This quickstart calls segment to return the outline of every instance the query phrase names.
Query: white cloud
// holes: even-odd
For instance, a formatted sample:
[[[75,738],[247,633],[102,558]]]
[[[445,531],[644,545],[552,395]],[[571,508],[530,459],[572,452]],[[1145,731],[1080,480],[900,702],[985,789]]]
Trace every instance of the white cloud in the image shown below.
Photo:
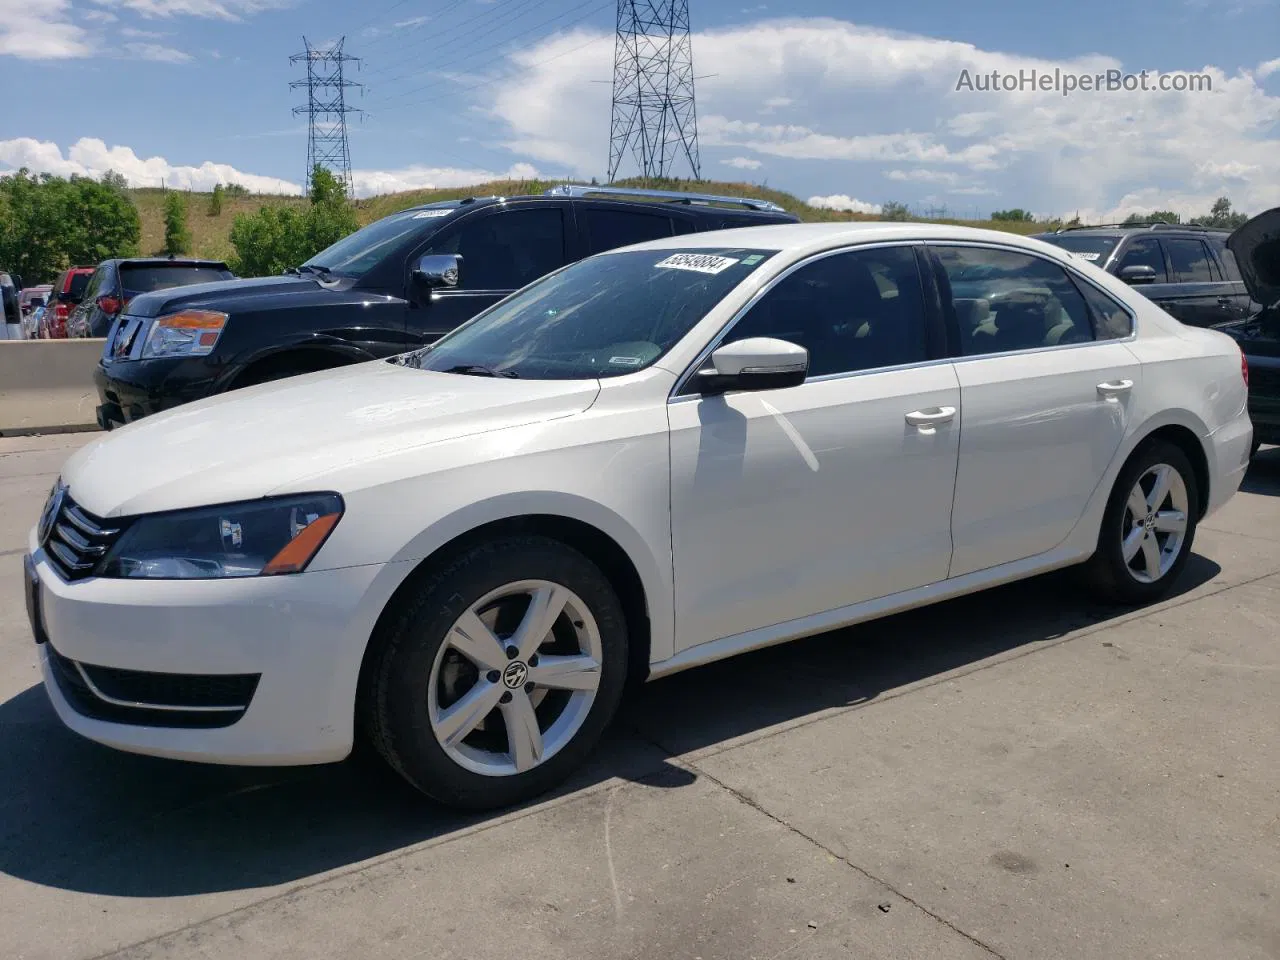
[[[878,214],[882,208],[877,204],[868,203],[843,194],[836,194],[827,196],[814,196],[809,198],[807,202],[810,206],[822,209],[870,214]]]
[[[430,21],[431,17],[423,15],[410,18],[393,23],[393,28],[399,29],[408,28],[415,28],[424,24]]]
[[[1255,75],[1260,79],[1266,78],[1280,71],[1280,57],[1259,64],[1255,71]]]
[[[922,168],[908,170],[894,169],[889,171],[885,176],[891,180],[901,182],[935,183],[953,186],[958,185],[961,179],[959,174],[948,171],[940,171]]]
[[[1213,92],[1180,93],[1078,92],[1070,96],[1041,91],[981,93],[955,90],[960,71],[1013,73],[1030,70],[1097,74],[1112,69],[1136,73],[1145,66],[1102,55],[1055,60],[982,49],[972,44],[865,27],[837,19],[772,19],[697,33],[693,40],[698,82],[699,134],[702,146],[730,148],[735,155],[778,158],[770,177],[781,185],[807,182],[815,194],[856,177],[869,181],[893,171],[933,171],[903,184],[938,183],[952,191],[994,190],[1008,205],[1055,211],[1111,208],[1121,198],[1148,188],[1189,203],[1227,193],[1237,208],[1256,211],[1280,203],[1280,156],[1275,131],[1280,120],[1280,99],[1260,87],[1257,70],[1229,73],[1213,65],[1187,64],[1184,70],[1210,74]],[[609,121],[610,86],[590,82],[611,72],[612,50],[605,32],[579,29],[513,54],[481,93],[490,114],[506,125],[506,147],[533,160],[569,167],[577,175],[600,175],[606,165],[607,149],[600,136]],[[761,124],[762,105],[785,102],[772,119]],[[937,178],[940,169],[956,178]]]
[[[276,9],[292,5],[292,0],[92,0],[101,6],[131,10],[147,18],[171,18],[177,16],[190,16],[202,18],[235,21],[269,9]]]
[[[755,170],[760,169],[763,165],[762,161],[745,157],[737,156],[731,158],[722,160],[721,163],[734,168],[744,170]]]
[[[34,173],[46,172],[61,176],[81,175],[99,178],[109,169],[121,174],[135,187],[157,187],[163,185],[177,189],[210,190],[217,183],[240,183],[253,192],[296,195],[302,193],[300,185],[284,179],[244,172],[228,164],[206,161],[197,165],[174,164],[162,157],[141,158],[129,147],[107,145],[100,139],[82,138],[64,152],[56,143],[28,138],[0,140],[0,174],[25,167]],[[409,190],[466,186],[499,179],[526,180],[544,178],[538,169],[527,163],[517,163],[504,171],[443,167],[413,166],[390,170],[354,169],[352,175],[356,195],[364,196]]]
[[[94,48],[85,29],[70,21],[71,7],[69,0],[0,0],[0,56],[7,55],[32,60],[73,58],[88,56]]]
[[[156,31],[151,31],[130,27],[124,27],[119,30],[121,36],[138,39],[160,39],[167,34]]]
[[[192,55],[184,51],[159,44],[146,42],[129,42],[123,46],[132,59],[175,64],[188,62],[193,59]]]
[[[114,14],[104,10],[91,9],[83,11],[80,15],[83,20],[99,23],[111,23],[117,21],[118,17]]]

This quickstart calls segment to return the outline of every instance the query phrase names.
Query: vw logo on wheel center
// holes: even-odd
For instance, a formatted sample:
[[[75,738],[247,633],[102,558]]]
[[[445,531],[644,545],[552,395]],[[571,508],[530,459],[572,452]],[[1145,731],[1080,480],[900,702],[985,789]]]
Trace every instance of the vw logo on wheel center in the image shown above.
[[[502,681],[505,686],[509,688],[514,689],[521,687],[525,684],[528,676],[528,668],[525,663],[518,661],[513,661],[507,665],[502,674]]]

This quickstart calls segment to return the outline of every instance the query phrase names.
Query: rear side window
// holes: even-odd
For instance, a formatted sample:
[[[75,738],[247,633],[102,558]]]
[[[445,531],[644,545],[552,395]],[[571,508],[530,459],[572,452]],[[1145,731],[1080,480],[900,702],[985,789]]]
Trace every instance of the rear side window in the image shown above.
[[[1177,239],[1171,238],[1164,241],[1173,273],[1172,282],[1212,282],[1214,278],[1208,249],[1202,241],[1195,239]]]
[[[1090,284],[1077,279],[1075,283],[1091,311],[1096,340],[1122,339],[1129,336],[1133,331],[1133,320],[1129,313],[1113,299]]]
[[[598,253],[641,242],[673,236],[671,218],[662,215],[644,212],[595,208],[587,208],[582,214],[591,253]]]
[[[230,271],[212,266],[184,265],[136,265],[122,264],[120,268],[121,286],[124,298],[130,298],[138,294],[193,284],[219,281],[234,278]]]
[[[1153,238],[1140,238],[1131,242],[1116,265],[1115,271],[1118,275],[1124,268],[1132,266],[1149,266],[1155,271],[1157,283],[1168,283],[1168,279],[1163,255],[1158,241]]]
[[[1062,267],[1045,259],[1018,252],[998,249],[958,246],[932,248],[944,269],[960,331],[962,353],[967,356],[1009,352],[1084,342],[1094,340],[1088,309],[1082,296]]]

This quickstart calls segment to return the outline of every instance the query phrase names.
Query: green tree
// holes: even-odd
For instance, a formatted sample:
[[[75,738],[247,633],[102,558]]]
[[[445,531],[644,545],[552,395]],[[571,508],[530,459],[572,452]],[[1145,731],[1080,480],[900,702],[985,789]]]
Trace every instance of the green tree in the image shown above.
[[[1233,212],[1230,200],[1225,196],[1217,199],[1212,206],[1209,215],[1192,218],[1190,223],[1195,225],[1231,229],[1239,227],[1249,219],[1248,215],[1244,213]]]
[[[221,216],[225,191],[222,184],[219,183],[214,186],[210,200],[209,205],[208,215],[212,217]]]
[[[1122,222],[1127,225],[1139,225],[1154,222],[1163,222],[1171,224],[1181,224],[1180,215],[1173,211],[1165,210],[1157,210],[1148,214],[1138,213],[1131,214]]]
[[[101,182],[105,185],[114,189],[123,194],[127,190],[129,185],[127,178],[123,175],[113,170],[109,170],[101,177]]]
[[[881,205],[880,219],[888,221],[907,221],[910,217],[910,211],[908,206],[904,203],[893,201],[887,201]]]
[[[165,236],[164,252],[169,255],[186,254],[191,250],[192,238],[187,223],[187,204],[185,195],[179,191],[170,191],[165,195],[164,210]]]
[[[989,218],[993,221],[1016,222],[1030,222],[1034,220],[1034,216],[1030,211],[1019,208],[1011,208],[1013,209],[992,212]]]
[[[255,214],[237,214],[229,237],[236,251],[231,268],[239,275],[244,277],[276,275],[298,266],[319,252],[357,229],[358,221],[341,185],[327,170],[317,167],[313,172],[309,205],[302,211],[292,207],[265,206]]]

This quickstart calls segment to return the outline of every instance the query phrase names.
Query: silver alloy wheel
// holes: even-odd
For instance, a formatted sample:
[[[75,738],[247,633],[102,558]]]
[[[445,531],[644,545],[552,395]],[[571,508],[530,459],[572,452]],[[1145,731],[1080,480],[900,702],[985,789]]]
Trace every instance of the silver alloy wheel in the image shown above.
[[[437,653],[429,678],[428,708],[433,734],[450,758],[465,769],[487,776],[508,776],[527,771],[554,756],[573,739],[590,713],[600,681],[603,647],[599,629],[586,604],[569,588],[549,581],[529,580],[507,584],[481,597],[454,623]]]
[[[1159,463],[1148,468],[1137,480],[1126,503],[1121,530],[1123,559],[1131,575],[1141,583],[1154,583],[1168,573],[1182,552],[1187,530],[1189,504],[1187,490],[1181,474],[1169,464]]]

